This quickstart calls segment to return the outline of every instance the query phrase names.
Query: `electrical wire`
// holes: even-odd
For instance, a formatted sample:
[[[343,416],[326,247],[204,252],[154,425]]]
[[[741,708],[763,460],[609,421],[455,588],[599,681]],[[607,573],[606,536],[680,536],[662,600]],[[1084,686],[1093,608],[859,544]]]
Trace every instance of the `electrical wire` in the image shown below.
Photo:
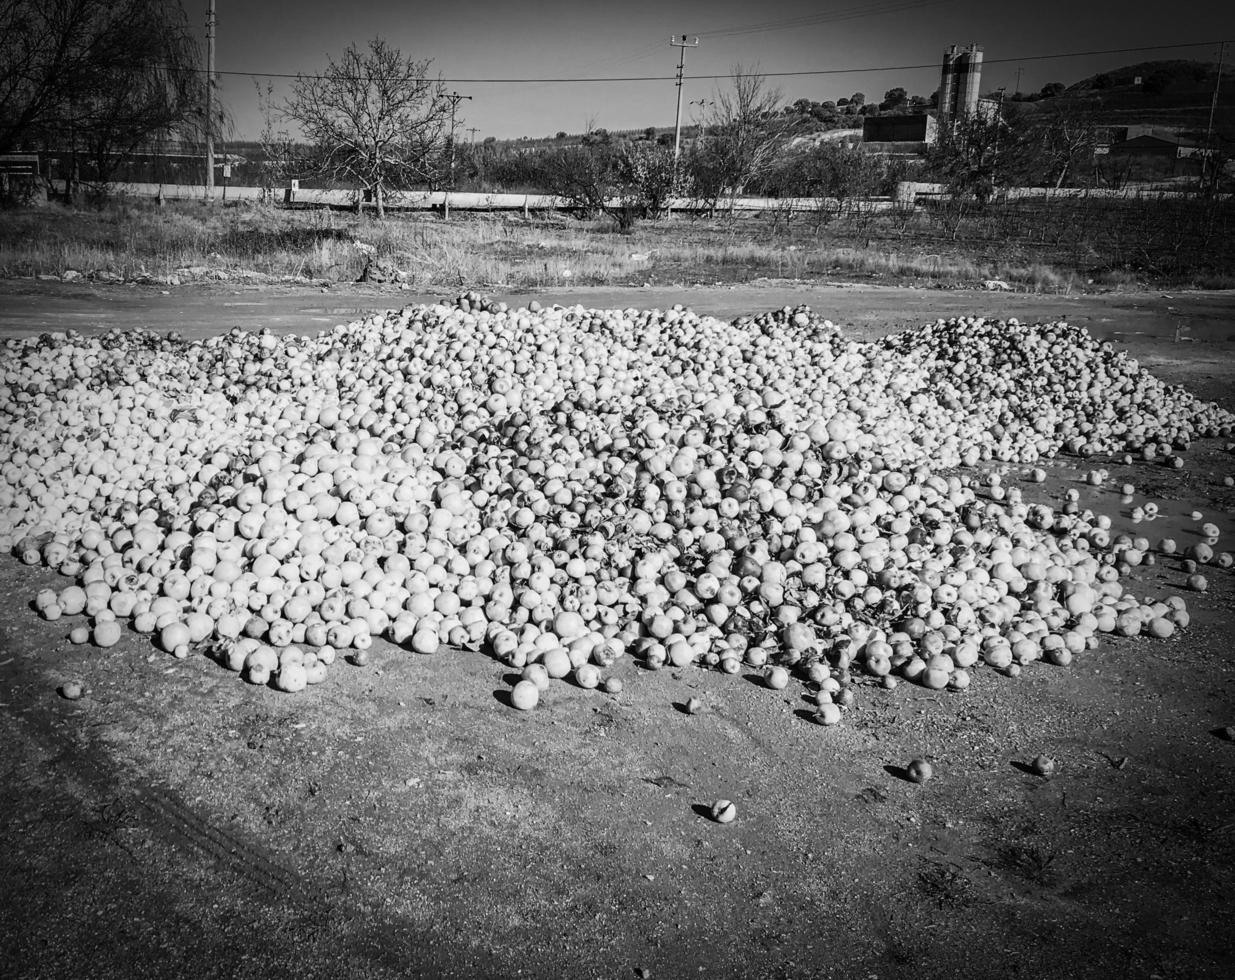
[[[652,82],[676,81],[676,74],[648,76],[556,77],[512,77],[442,78],[443,84],[580,84]],[[1027,55],[1014,57],[984,59],[984,65],[1050,60],[1147,51],[1169,50],[1212,46],[1221,42],[1214,40],[1091,50],[1050,54]],[[928,63],[803,70],[799,71],[759,72],[761,76],[772,78],[837,75],[891,71],[902,71],[939,68],[939,62],[933,61]],[[215,70],[215,75],[246,77],[321,80],[327,76],[314,74],[227,70]],[[691,74],[690,80],[725,80],[732,77],[731,73],[719,74]],[[191,70],[205,74],[205,68]],[[364,80],[359,76],[349,76],[357,80]]]
[[[699,38],[732,37],[796,29],[847,20],[905,11],[921,7],[938,5],[952,0],[887,0],[881,3],[872,3],[776,21],[767,21],[697,33]]]

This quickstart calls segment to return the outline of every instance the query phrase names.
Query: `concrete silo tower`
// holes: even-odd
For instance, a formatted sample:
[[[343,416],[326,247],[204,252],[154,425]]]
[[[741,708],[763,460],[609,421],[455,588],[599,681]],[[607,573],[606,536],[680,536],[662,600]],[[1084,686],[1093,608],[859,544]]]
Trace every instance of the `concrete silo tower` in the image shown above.
[[[979,102],[983,48],[975,43],[959,52],[956,45],[951,45],[944,51],[938,102],[938,121],[941,126],[953,125],[962,118],[977,111]]]
[[[983,53],[982,47],[971,43],[957,60],[957,94],[956,101],[957,117],[967,116],[977,112],[979,102]]]
[[[954,43],[946,49],[943,56],[941,79],[939,89],[937,109],[938,120],[941,125],[950,121],[953,117],[956,95],[956,78],[955,71],[957,56],[957,47]]]

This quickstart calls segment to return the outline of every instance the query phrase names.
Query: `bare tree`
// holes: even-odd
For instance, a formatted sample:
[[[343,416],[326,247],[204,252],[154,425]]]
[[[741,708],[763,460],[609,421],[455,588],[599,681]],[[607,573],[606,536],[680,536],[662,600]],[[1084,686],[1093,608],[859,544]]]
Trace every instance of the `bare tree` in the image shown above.
[[[927,153],[927,166],[936,178],[947,184],[951,193],[973,195],[981,206],[992,196],[997,185],[1005,186],[1023,183],[1060,188],[1081,164],[1092,161],[1099,128],[1093,110],[1070,99],[1050,99],[1031,109],[1019,104],[1005,105],[998,114],[974,113],[943,129],[936,144]]]
[[[859,147],[843,145],[831,141],[823,142],[801,155],[797,163],[804,192],[816,199],[817,227],[834,217],[841,217],[850,209],[861,210],[860,199],[878,194],[885,169],[877,158]]]
[[[119,162],[152,137],[178,130],[183,136],[201,130],[204,78],[200,72],[197,47],[182,7],[166,0],[0,0],[0,153],[43,145],[75,155],[79,146],[95,165],[97,179],[106,180]]]
[[[1044,107],[1033,115],[1031,128],[1036,138],[1032,141],[1045,179],[1052,182],[1056,189],[1060,189],[1081,162],[1092,161],[1098,133],[1098,122],[1092,107],[1071,99],[1055,98],[1043,103]]]
[[[550,193],[564,198],[580,218],[590,218],[604,211],[613,194],[613,160],[608,148],[585,145],[552,147],[535,161],[537,182]],[[620,213],[612,215],[621,227],[624,216]]]
[[[639,219],[657,219],[666,213],[673,197],[686,193],[690,182],[674,165],[672,149],[642,142],[632,143],[626,141],[553,148],[538,156],[538,172],[535,179],[551,193],[566,199],[579,216],[588,217],[603,213],[612,219],[622,233],[631,231]]]
[[[704,119],[707,145],[701,153],[714,177],[722,181],[729,193],[731,206],[747,185],[762,177],[773,164],[794,125],[794,120],[779,110],[783,97],[781,90],[768,87],[766,76],[754,71],[747,71],[739,64],[732,69],[732,89],[717,92]]]
[[[1032,178],[1036,165],[1031,131],[1009,107],[1000,115],[972,113],[943,128],[936,143],[929,147],[926,156],[926,174],[946,185],[949,194],[953,199],[968,198],[983,208],[993,198],[997,186],[1015,185]]]
[[[998,179],[1009,180],[1008,169],[1015,158],[1011,136],[1004,121],[973,112],[943,129],[936,143],[929,147],[926,156],[926,175],[944,184],[947,193],[931,207],[930,216],[938,222],[950,239],[955,240],[964,224],[974,212],[984,210],[994,195]]]
[[[637,142],[625,146],[617,163],[622,195],[644,218],[655,219],[666,214],[674,198],[688,194],[691,186],[690,176],[676,166],[672,148],[647,142]]]
[[[377,37],[363,51],[350,44],[338,61],[331,59],[321,75],[298,75],[282,112],[299,126],[306,140],[316,149],[313,165],[319,175],[372,192],[378,217],[384,217],[386,195],[420,182],[433,182],[439,175],[442,151],[446,140],[450,109],[441,79],[428,77],[431,60],[415,61]]]
[[[262,119],[262,126],[258,139],[261,155],[259,178],[262,201],[273,202],[275,185],[291,179],[305,178],[314,173],[314,149],[306,144],[296,142],[281,124],[281,106],[276,102],[273,84],[267,81],[264,87],[254,79],[259,112]]]

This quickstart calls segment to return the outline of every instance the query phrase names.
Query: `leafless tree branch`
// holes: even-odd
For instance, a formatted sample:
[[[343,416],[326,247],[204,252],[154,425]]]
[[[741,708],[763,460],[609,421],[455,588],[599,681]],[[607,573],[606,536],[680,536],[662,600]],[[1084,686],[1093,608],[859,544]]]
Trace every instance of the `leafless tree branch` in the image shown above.
[[[386,196],[419,182],[433,182],[440,176],[440,163],[450,112],[442,80],[428,77],[431,60],[416,61],[377,37],[362,51],[352,44],[318,76],[299,75],[282,109],[284,116],[298,125],[306,140],[316,149],[311,163],[317,175],[336,182],[351,184],[373,193],[379,217],[383,216]]]

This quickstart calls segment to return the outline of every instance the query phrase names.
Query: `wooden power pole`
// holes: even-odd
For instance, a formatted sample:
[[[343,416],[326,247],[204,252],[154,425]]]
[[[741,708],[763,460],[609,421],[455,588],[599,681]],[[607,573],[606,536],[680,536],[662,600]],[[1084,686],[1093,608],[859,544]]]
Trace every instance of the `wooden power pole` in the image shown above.
[[[676,35],[670,37],[670,45],[680,48],[680,55],[676,83],[678,89],[675,120],[674,161],[676,167],[680,154],[680,129],[683,93],[684,69],[685,50],[689,47],[696,47],[700,44],[697,36],[690,40],[684,33],[679,41]]]
[[[1220,46],[1217,70],[1207,125],[1204,155],[1201,164],[1204,184],[1212,175],[1214,190],[1217,186],[1217,172],[1215,164],[1212,140],[1215,114],[1218,104],[1221,78],[1225,57],[1225,40]]]
[[[208,7],[206,25],[207,55],[207,68],[205,90],[205,144],[206,158],[205,191],[207,199],[213,199],[214,188],[213,94],[215,59],[215,0],[208,0]]]
[[[449,218],[449,194],[453,189],[455,157],[455,140],[456,110],[459,103],[464,100],[471,100],[473,96],[463,95],[453,91],[446,96],[450,103],[450,149],[448,179],[448,183],[443,202],[443,218]]]

